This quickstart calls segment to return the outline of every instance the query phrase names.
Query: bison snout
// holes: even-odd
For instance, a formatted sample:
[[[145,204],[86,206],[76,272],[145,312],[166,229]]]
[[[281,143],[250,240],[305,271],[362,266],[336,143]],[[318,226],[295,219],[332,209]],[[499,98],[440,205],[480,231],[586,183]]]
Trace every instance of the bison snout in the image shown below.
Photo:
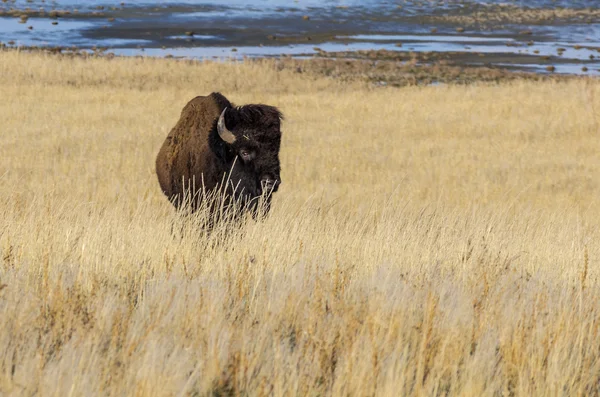
[[[268,193],[277,191],[280,181],[270,176],[263,176],[260,182],[262,191]]]

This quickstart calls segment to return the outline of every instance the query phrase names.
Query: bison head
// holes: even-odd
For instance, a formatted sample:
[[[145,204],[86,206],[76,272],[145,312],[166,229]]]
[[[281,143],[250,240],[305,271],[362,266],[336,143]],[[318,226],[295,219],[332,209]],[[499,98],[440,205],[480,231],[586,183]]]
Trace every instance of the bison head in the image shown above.
[[[281,136],[280,126],[282,115],[277,108],[265,105],[247,105],[239,107],[225,108],[216,122],[216,134],[212,134],[219,140],[213,145],[213,149],[221,160],[226,171],[228,180],[228,191],[239,197],[246,199],[252,199],[265,195],[270,197],[271,193],[277,191],[281,181],[279,155]]]

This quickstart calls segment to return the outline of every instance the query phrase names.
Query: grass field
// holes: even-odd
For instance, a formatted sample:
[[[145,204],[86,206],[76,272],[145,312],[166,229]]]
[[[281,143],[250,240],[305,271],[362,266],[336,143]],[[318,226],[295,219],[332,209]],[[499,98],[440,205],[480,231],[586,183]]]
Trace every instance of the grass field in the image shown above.
[[[585,79],[566,82],[514,82],[498,85],[376,88],[277,69],[267,63],[225,64],[143,59],[75,59],[0,51],[0,395],[31,396],[131,395],[140,396],[270,395],[281,396],[517,395],[522,396],[599,395],[600,387],[600,80]],[[283,186],[275,196],[271,216],[262,223],[251,222],[234,232],[205,234],[192,220],[179,218],[160,191],[153,168],[157,151],[188,99],[218,90],[238,104],[262,102],[280,107],[285,116],[281,157]]]

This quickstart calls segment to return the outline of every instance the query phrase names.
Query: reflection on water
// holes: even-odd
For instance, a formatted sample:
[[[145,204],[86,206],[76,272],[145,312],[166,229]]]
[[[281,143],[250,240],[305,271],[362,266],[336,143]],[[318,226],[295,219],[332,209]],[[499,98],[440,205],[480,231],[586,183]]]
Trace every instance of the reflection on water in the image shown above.
[[[26,24],[19,23],[15,18],[0,18],[0,41],[14,41],[16,46],[68,46],[87,47],[91,45],[106,46],[125,46],[147,44],[152,42],[148,40],[138,39],[123,39],[115,38],[108,40],[104,40],[96,44],[91,43],[90,40],[82,35],[85,30],[92,28],[98,24],[97,22],[62,19],[55,25],[51,24],[55,21],[49,19],[32,17],[28,19]],[[33,26],[31,30],[27,27]]]
[[[582,70],[583,68],[581,64],[566,63],[564,64],[557,64],[554,68],[553,73],[560,74],[578,74],[594,76],[600,76],[600,69],[589,69],[586,71]],[[543,73],[547,72],[546,66],[541,65],[537,64],[519,64],[519,69],[525,70],[531,72]],[[512,64],[498,63],[497,66],[510,67],[516,66]]]
[[[431,12],[434,8],[441,9],[463,8],[469,3],[465,1],[445,1],[441,2],[425,1],[411,1],[395,2],[383,0],[249,0],[227,0],[226,7],[250,7],[262,9],[273,9],[291,7],[302,9],[339,7],[377,9],[388,9],[397,8],[398,4],[402,5],[403,9],[414,9]],[[29,7],[51,6],[63,9],[68,8],[95,9],[99,6],[112,7],[119,7],[122,1],[98,0],[88,0],[84,2],[77,0],[54,0],[50,1],[40,0],[28,0],[26,1],[16,1],[14,6]],[[179,5],[199,6],[210,5],[222,6],[224,2],[212,1],[178,0],[130,0],[125,2],[127,7],[143,7],[152,8]],[[592,2],[588,0],[528,0],[526,1],[512,1],[514,5],[532,8],[552,8],[556,7],[577,8],[583,8],[592,6]],[[505,4],[509,2],[494,0],[479,0],[475,3],[491,5],[498,4]]]
[[[61,43],[68,43],[68,45],[76,45],[88,42],[81,35],[81,31],[92,26],[92,23],[85,21],[60,21],[57,25],[53,25],[52,20],[44,18],[29,18],[25,24],[18,22],[18,19],[12,18],[0,18],[0,41],[14,40],[17,44],[24,45],[64,45]],[[30,31],[29,26],[35,28]]]

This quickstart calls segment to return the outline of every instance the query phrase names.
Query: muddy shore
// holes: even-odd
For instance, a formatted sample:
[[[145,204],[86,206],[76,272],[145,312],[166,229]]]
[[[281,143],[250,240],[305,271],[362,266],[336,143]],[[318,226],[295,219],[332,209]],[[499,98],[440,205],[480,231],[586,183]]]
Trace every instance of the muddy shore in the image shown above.
[[[318,78],[325,77],[347,82],[360,82],[374,88],[390,86],[397,87],[423,85],[489,83],[495,83],[519,80],[542,81],[565,81],[573,79],[588,78],[583,76],[565,74],[524,72],[507,68],[498,68],[486,66],[466,66],[455,63],[451,60],[442,58],[440,54],[430,54],[426,55],[416,54],[409,60],[402,62],[392,58],[386,58],[386,54],[377,54],[376,51],[362,54],[354,54],[349,58],[344,58],[344,53],[337,57],[326,57],[296,58],[289,56],[262,58],[244,58],[243,62],[257,62],[272,68],[275,73],[285,70]],[[111,59],[120,57],[113,53],[98,49],[92,52],[63,48],[30,47],[18,51],[41,52],[54,56],[68,58],[99,58]],[[209,60],[179,59],[168,58],[174,61],[181,62],[214,62]],[[17,51],[14,49],[0,46],[0,57],[3,51]],[[235,63],[241,60],[230,59]]]
[[[97,3],[92,1],[83,5],[68,1],[44,2],[31,0],[26,2],[4,1],[0,6],[0,46],[27,48],[45,47],[55,52],[85,51],[111,53],[115,55],[173,57],[208,59],[259,57],[279,58],[288,55],[298,58],[315,58],[321,61],[350,60],[377,62],[378,66],[394,63],[396,68],[409,69],[415,64],[422,68],[456,68],[493,70],[591,75],[600,75],[600,9],[590,7],[581,1],[572,2],[535,0],[525,7],[490,1],[477,2],[409,1],[395,3],[374,1],[371,5],[350,1],[348,7],[309,1],[301,3],[273,2],[266,6],[259,2],[251,2],[247,6],[235,1],[230,5],[186,2],[177,3],[169,2],[154,6],[139,5],[120,2]]]

